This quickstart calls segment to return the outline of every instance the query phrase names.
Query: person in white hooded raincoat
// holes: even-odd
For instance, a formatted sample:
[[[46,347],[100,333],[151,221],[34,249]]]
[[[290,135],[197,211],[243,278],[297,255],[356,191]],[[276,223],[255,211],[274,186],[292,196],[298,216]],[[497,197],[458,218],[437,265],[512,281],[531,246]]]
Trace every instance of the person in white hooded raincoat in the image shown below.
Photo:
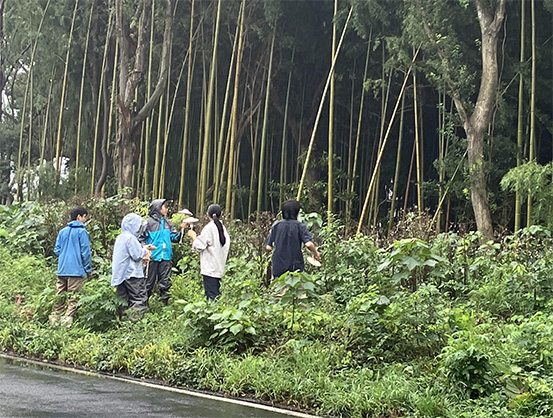
[[[133,309],[141,318],[147,309],[147,297],[146,284],[142,265],[142,261],[148,261],[151,254],[149,246],[143,246],[138,239],[138,233],[142,223],[142,218],[138,215],[134,213],[129,213],[123,218],[121,226],[122,232],[117,238],[114,247],[112,263],[112,273],[111,286],[116,287],[116,294],[127,302],[126,309]]]

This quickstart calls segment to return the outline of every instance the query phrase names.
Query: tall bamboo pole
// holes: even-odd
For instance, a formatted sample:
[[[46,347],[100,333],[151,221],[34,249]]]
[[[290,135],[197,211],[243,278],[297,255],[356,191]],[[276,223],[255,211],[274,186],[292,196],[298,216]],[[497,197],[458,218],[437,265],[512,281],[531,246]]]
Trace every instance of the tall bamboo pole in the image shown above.
[[[96,159],[98,141],[98,135],[100,119],[100,111],[101,107],[104,78],[105,69],[106,65],[108,48],[111,35],[113,20],[113,10],[109,14],[108,26],[104,48],[101,70],[100,75],[100,80],[98,92],[98,100],[96,112],[93,145],[93,154],[91,175],[91,179],[90,194],[93,195],[95,188]]]
[[[30,95],[29,118],[28,140],[27,159],[27,200],[30,201],[31,185],[31,178],[30,180],[31,172],[31,158],[32,144],[33,122],[33,115],[34,99],[33,88],[34,74],[32,71],[29,73],[30,81]]]
[[[392,188],[392,195],[390,205],[390,209],[388,227],[388,234],[390,234],[392,228],[394,223],[395,210],[396,206],[397,192],[399,181],[399,174],[401,167],[401,156],[403,140],[404,119],[405,107],[405,95],[402,95],[401,102],[400,120],[399,125],[398,141],[398,145],[396,153],[396,161],[394,177]]]
[[[79,96],[78,122],[77,129],[76,145],[75,166],[75,183],[74,192],[77,192],[78,179],[78,175],[80,160],[80,144],[81,134],[82,118],[82,114],[84,91],[86,68],[90,35],[91,28],[94,8],[95,2],[96,1],[92,1],[89,14],[88,24],[86,36],[81,75],[81,82]]]
[[[524,77],[522,69],[525,61],[524,45],[525,41],[525,1],[521,1],[520,42],[520,57],[519,62],[520,66],[519,75],[518,103],[517,122],[517,167],[522,166],[523,151],[523,117],[524,83]],[[515,200],[515,217],[514,232],[518,231],[521,227],[521,208],[522,204],[521,199],[521,190],[517,181]]]
[[[235,149],[237,129],[237,120],[238,94],[240,74],[240,67],[242,63],[243,44],[245,20],[245,14],[246,0],[242,0],[242,11],[240,19],[240,28],[238,44],[238,50],[236,62],[233,102],[231,109],[230,132],[230,137],[227,180],[226,191],[225,208],[229,217],[232,219],[234,216],[234,208],[232,205],[232,187],[234,183],[235,175]]]
[[[381,161],[385,148],[385,146],[399,106],[401,97],[404,93],[405,87],[410,73],[417,56],[420,49],[420,46],[418,47],[414,55],[406,75],[399,94],[394,110],[393,110],[391,119],[388,125],[388,128],[381,148],[378,155],[375,166],[375,169],[371,178],[366,196],[365,202],[363,208],[358,225],[357,234],[359,234],[361,230],[362,225],[366,212],[369,200],[371,194],[371,190],[374,184],[378,166],[380,165]]]
[[[421,169],[422,171],[421,162],[420,139],[419,136],[419,118],[418,111],[417,88],[417,84],[416,71],[413,71],[413,96],[414,126],[416,158],[417,191],[417,198],[418,214],[421,215],[423,210],[422,193],[422,178]]]
[[[286,95],[285,103],[285,107],[283,120],[282,137],[281,153],[280,176],[279,197],[279,201],[281,204],[284,200],[283,191],[283,187],[287,180],[286,171],[287,173],[287,126],[290,94],[292,74],[292,67],[289,72]],[[295,51],[295,44],[292,51],[291,64],[293,65],[294,61]]]
[[[157,121],[156,141],[154,163],[153,191],[154,195],[153,198],[162,198],[160,191],[160,173],[161,157],[162,127],[162,123],[163,103],[164,99],[163,94],[159,99]]]
[[[535,82],[536,76],[536,58],[535,13],[535,0],[531,0],[531,49],[532,53],[531,64],[531,80],[530,103],[530,146],[529,161],[535,161],[536,157],[535,119],[535,90],[536,86]],[[529,194],[527,205],[527,226],[532,225],[532,196]]]
[[[331,226],[333,210],[333,202],[334,198],[333,193],[334,178],[333,173],[334,169],[333,165],[334,149],[334,109],[335,87],[335,75],[334,66],[331,64],[330,81],[329,104],[328,149],[328,171],[327,175],[328,179],[327,188],[327,224]],[[338,0],[334,0],[334,7],[332,31],[331,63],[336,53],[337,27]]]
[[[262,132],[260,150],[260,159],[258,176],[257,195],[257,212],[258,216],[262,209],[262,200],[264,176],[266,146],[269,112],[269,104],[271,85],[272,73],[273,57],[276,34],[276,21],[275,23],[271,44],[271,46],[267,76],[266,92],[264,110]]]
[[[318,125],[320,118],[331,79],[331,75],[334,70],[344,37],[353,11],[353,7],[351,7],[348,14],[335,55],[334,55],[329,73],[323,92],[316,117],[305,161],[297,193],[296,200],[300,200],[306,176],[310,158]]]
[[[58,123],[57,137],[56,144],[56,152],[55,167],[58,177],[60,169],[59,162],[61,148],[61,136],[62,126],[63,110],[65,106],[65,96],[69,63],[70,51],[72,42],[74,25],[76,16],[77,8],[79,0],[75,0],[75,4],[73,12],[69,38],[68,40],[65,64],[64,74],[62,84],[62,88],[60,104]]]
[[[46,111],[45,116],[42,137],[41,155],[40,160],[41,164],[44,162],[45,158],[46,140],[49,117],[51,101],[53,85],[54,73],[54,65],[52,68],[52,74],[49,81],[49,86],[48,91]]]
[[[223,152],[223,144],[225,144],[225,149],[229,141],[225,141],[228,102],[230,97],[230,90],[233,72],[234,64],[236,56],[238,40],[239,24],[236,25],[233,47],[227,80],[219,130],[215,160],[214,175],[214,195],[213,202],[219,202],[220,196],[220,191],[223,175],[223,168],[225,164],[224,158],[227,154]],[[237,21],[238,22],[240,18],[242,4],[240,5]]]
[[[170,128],[176,99],[181,76],[184,69],[184,61],[181,68],[175,89],[175,93],[173,96],[171,107],[169,107],[170,98],[171,76],[170,78],[171,70],[171,66],[172,46],[169,51],[170,59],[169,57],[168,71],[166,96],[167,96],[165,111],[165,121],[163,137],[163,149],[161,165],[160,180],[160,191],[159,196],[163,196],[165,193],[166,163],[168,143],[168,140],[170,132]],[[171,39],[171,46],[174,40]]]
[[[199,167],[201,175],[199,188],[200,192],[197,204],[200,213],[204,213],[206,202],[206,196],[208,185],[208,158],[211,141],[213,118],[213,99],[215,84],[215,79],[217,60],[218,43],[220,23],[221,7],[221,0],[218,0],[214,35],[213,40],[213,46],[211,64],[208,86],[204,132],[204,136],[202,156],[201,167]]]
[[[21,112],[20,132],[19,143],[17,167],[18,184],[17,191],[17,200],[21,202],[22,194],[22,164],[23,136],[24,132],[26,108],[28,92],[30,80],[30,76],[28,76],[23,99],[23,106]],[[33,42],[33,47],[31,51],[30,67],[29,71],[33,71],[34,60],[38,39],[41,33],[43,23],[50,4],[51,0],[48,0],[43,11],[41,19],[38,28],[37,34]]]
[[[388,81],[382,84],[381,107],[380,128],[379,132],[378,145],[377,149],[379,150],[383,145],[383,138],[385,130],[388,105],[392,82],[393,70],[388,71]],[[375,165],[374,169],[376,174],[374,188],[373,186],[373,191],[368,212],[370,219],[372,213],[372,221],[369,222],[374,226],[377,224],[379,208],[380,188],[380,166]],[[385,50],[383,46],[382,51],[382,78],[384,81],[385,75],[385,69],[384,65],[385,59]]]
[[[353,164],[350,176],[348,176],[348,187],[347,185],[348,195],[352,199],[348,198],[346,206],[346,224],[348,224],[351,218],[353,193],[354,191],[359,151],[359,146],[362,126],[365,91],[364,84],[367,77],[371,45],[372,37],[372,27],[371,29],[367,46],[367,50],[364,69],[363,78],[361,86],[361,95],[358,116],[356,133],[355,150],[353,156]]]
[[[153,123],[153,116],[151,113],[146,119],[143,134],[143,154],[141,151],[140,155],[144,154],[143,171],[143,195],[145,199],[149,198],[150,191],[149,174],[149,163],[150,157],[149,152],[151,135]],[[149,100],[151,96],[152,82],[152,70],[154,38],[155,17],[155,0],[152,1],[149,47],[148,67],[146,89],[147,100]]]

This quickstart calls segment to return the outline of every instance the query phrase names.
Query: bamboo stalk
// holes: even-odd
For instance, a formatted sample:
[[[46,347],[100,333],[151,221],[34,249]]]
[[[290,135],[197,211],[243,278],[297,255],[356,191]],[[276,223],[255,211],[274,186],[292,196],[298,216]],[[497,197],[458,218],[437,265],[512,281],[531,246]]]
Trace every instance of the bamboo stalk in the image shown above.
[[[363,116],[362,118],[363,113],[365,93],[364,83],[367,77],[372,37],[372,26],[369,36],[369,40],[367,44],[367,51],[365,60],[365,64],[361,89],[361,94],[356,133],[355,149],[353,157],[353,165],[351,174],[348,178],[348,191],[350,196],[352,196],[354,191],[359,151],[359,146]],[[346,224],[348,224],[351,218],[352,206],[352,201],[348,199],[348,204],[346,207]]]
[[[215,76],[216,72],[219,30],[220,26],[221,4],[221,0],[218,0],[214,35],[213,40],[213,46],[211,64],[208,85],[206,108],[206,115],[204,123],[204,136],[202,156],[200,171],[200,182],[199,189],[200,191],[197,205],[200,213],[203,213],[205,209],[208,178],[208,157],[211,143],[213,111],[213,99],[215,83]]]
[[[269,61],[269,65],[267,73],[267,78],[265,102],[263,120],[262,133],[260,149],[260,158],[257,191],[257,212],[258,216],[262,209],[262,200],[264,175],[266,141],[268,125],[269,111],[269,104],[271,85],[274,47],[276,35],[276,22],[273,31]]]
[[[405,114],[405,95],[403,95],[401,99],[401,106],[399,128],[398,141],[398,145],[396,153],[396,161],[394,177],[392,188],[392,196],[390,205],[390,209],[388,227],[388,234],[390,234],[392,228],[394,223],[394,219],[395,205],[397,197],[397,192],[399,180],[399,174],[401,166],[401,157],[403,138],[404,112]]]
[[[332,218],[334,198],[333,192],[334,174],[333,160],[334,156],[334,110],[335,88],[335,76],[334,65],[332,65],[332,60],[336,52],[337,23],[336,21],[338,10],[338,0],[334,0],[334,7],[332,31],[331,62],[330,81],[329,104],[328,147],[328,160],[327,175],[328,179],[327,186],[327,224],[330,226],[332,222]]]
[[[55,167],[58,177],[60,169],[59,162],[61,148],[61,134],[62,126],[63,110],[65,106],[65,96],[69,63],[70,51],[72,42],[74,26],[76,16],[77,8],[79,0],[75,0],[75,5],[72,18],[69,38],[67,46],[67,50],[66,54],[64,74],[62,84],[62,90],[61,95],[59,116],[58,121],[58,125],[56,145],[56,152]]]
[[[365,201],[358,225],[357,234],[359,234],[361,229],[362,224],[365,216],[371,190],[374,184],[377,170],[376,169],[380,164],[388,137],[396,115],[397,109],[400,103],[400,99],[404,92],[408,77],[411,71],[417,56],[420,49],[420,45],[416,51],[414,55],[402,85],[401,90],[395,105],[384,139],[383,145],[380,150],[377,158],[376,163],[375,169],[368,188]]]
[[[101,105],[102,101],[102,96],[105,70],[107,58],[107,54],[109,42],[111,35],[113,20],[112,21],[113,14],[113,10],[109,14],[108,26],[104,48],[101,71],[100,74],[100,80],[98,92],[98,100],[96,112],[94,135],[93,146],[93,156],[91,174],[91,181],[90,194],[93,195],[95,188],[96,158],[98,142],[98,137],[100,114]]]
[[[309,145],[298,189],[296,200],[300,200],[302,191],[306,176],[310,158],[312,151],[316,133],[318,125],[322,111],[327,92],[329,87],[331,76],[334,70],[336,63],[341,47],[348,25],[350,19],[353,11],[353,7],[351,7],[348,14],[335,55],[334,55],[328,78],[324,88],[316,118]]]
[[[238,95],[240,72],[240,67],[242,63],[243,44],[245,20],[245,16],[246,0],[242,0],[242,8],[240,20],[240,28],[238,44],[238,50],[236,64],[233,101],[231,109],[230,137],[227,180],[225,206],[228,215],[232,220],[234,217],[234,208],[232,204],[233,199],[232,192],[232,185],[234,184],[235,174],[235,162],[234,160],[237,129],[237,117]]]
[[[525,39],[525,2],[521,0],[521,18],[520,41],[520,56],[519,63],[521,68],[519,74],[518,104],[517,121],[517,167],[522,166],[523,148],[523,110],[524,88],[524,77],[522,67],[525,61],[524,47]],[[520,186],[517,181],[515,197],[515,215],[514,232],[518,231],[521,227],[521,221],[522,217],[521,212],[521,205],[522,207]]]
[[[76,144],[75,167],[75,183],[74,192],[77,193],[78,175],[80,160],[80,142],[81,136],[82,114],[84,91],[86,69],[88,50],[91,29],[95,1],[92,1],[90,9],[88,23],[83,59],[83,63],[81,73],[81,80],[79,96],[78,122],[77,129]]]
[[[22,188],[22,161],[23,139],[24,130],[27,99],[30,80],[30,76],[28,76],[26,83],[21,113],[20,132],[18,153],[17,168],[18,187],[17,188],[17,200],[21,202],[22,194],[21,196]],[[37,34],[33,42],[33,46],[31,52],[30,67],[29,71],[33,71],[34,59],[38,40],[46,14],[50,4],[51,0],[48,0],[43,11],[41,19],[39,23]],[[57,165],[55,167],[57,170]]]
[[[530,139],[529,137],[530,146],[529,161],[535,161],[536,157],[536,148],[535,125],[535,118],[536,112],[535,108],[536,98],[536,86],[535,82],[536,78],[536,45],[535,0],[531,0],[531,48],[532,52],[531,65],[531,78],[530,101]],[[532,225],[532,208],[533,204],[531,195],[529,193],[527,203],[527,227]]]

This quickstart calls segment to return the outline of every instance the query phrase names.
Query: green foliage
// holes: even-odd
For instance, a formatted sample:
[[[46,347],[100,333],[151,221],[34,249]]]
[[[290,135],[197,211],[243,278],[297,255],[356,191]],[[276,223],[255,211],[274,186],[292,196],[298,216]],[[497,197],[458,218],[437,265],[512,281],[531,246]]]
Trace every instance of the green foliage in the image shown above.
[[[117,314],[124,305],[124,301],[117,297],[114,289],[110,285],[110,278],[105,276],[100,276],[99,278],[86,281],[83,287],[82,295],[79,300],[78,305],[78,317],[83,327],[98,331],[107,330],[114,322]]]
[[[539,224],[546,224],[550,229],[553,225],[553,162],[541,165],[534,161],[529,161],[517,167],[511,168],[504,176],[500,183],[503,190],[514,192],[518,189],[521,194],[521,199],[527,198],[531,198],[533,203],[534,209],[532,212],[533,221]]]
[[[310,301],[316,297],[316,282],[314,281],[312,276],[305,272],[286,272],[277,279],[274,284],[275,290],[275,294],[279,296],[281,303],[291,306],[290,329],[294,330],[296,316],[296,311],[299,309],[306,309]]]
[[[409,287],[412,291],[416,291],[418,286],[426,282],[429,277],[443,277],[445,267],[449,264],[447,260],[431,251],[431,247],[425,242],[419,239],[414,238],[412,239],[405,239],[395,242],[391,251],[384,254],[384,262],[378,266],[377,271],[391,270],[392,274],[392,282],[395,284],[402,284]]]
[[[306,271],[285,274],[267,286],[268,255],[263,249],[263,240],[273,220],[263,214],[252,224],[232,223],[233,248],[222,283],[222,295],[215,303],[204,300],[197,256],[188,245],[176,246],[171,305],[166,307],[153,297],[144,318],[135,322],[118,320],[117,313],[122,304],[109,284],[110,252],[122,212],[146,207],[140,202],[115,199],[101,203],[88,222],[92,242],[103,243],[95,248],[95,278],[87,280],[80,298],[78,314],[71,328],[47,322],[55,296],[55,267],[39,248],[31,254],[22,243],[14,247],[0,246],[0,349],[108,372],[116,372],[240,396],[244,395],[306,409],[322,415],[357,417],[379,416],[470,417],[526,417],[548,416],[551,406],[553,324],[551,282],[552,239],[547,228],[529,227],[496,243],[481,244],[479,234],[443,234],[433,238],[401,240],[380,249],[366,236],[346,238],[340,222],[314,230],[323,263],[318,269],[307,264]],[[2,208],[16,221],[1,223],[3,243],[18,239],[13,230],[26,218],[16,211],[30,212],[32,205]],[[61,219],[71,206],[53,206]],[[38,205],[32,210],[48,219],[48,209]],[[54,236],[61,225],[53,225]]]
[[[451,334],[448,343],[440,357],[441,363],[441,369],[452,386],[462,393],[466,393],[470,397],[476,397],[488,395],[495,391],[499,384],[499,378],[501,371],[505,369],[500,353],[495,346],[495,336],[491,327],[484,324],[478,324],[476,317],[472,314],[466,314],[460,313],[456,319],[457,324],[462,328]]]

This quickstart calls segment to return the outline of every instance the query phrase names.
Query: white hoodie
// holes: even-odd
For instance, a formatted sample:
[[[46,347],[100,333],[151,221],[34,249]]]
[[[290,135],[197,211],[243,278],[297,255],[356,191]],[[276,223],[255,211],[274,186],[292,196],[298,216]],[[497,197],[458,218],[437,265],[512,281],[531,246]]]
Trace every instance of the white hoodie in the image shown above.
[[[201,274],[207,276],[221,279],[224,273],[230,245],[230,237],[225,227],[223,229],[226,240],[225,245],[221,246],[219,238],[219,233],[214,221],[210,221],[192,243],[192,248],[200,253],[200,258]]]

